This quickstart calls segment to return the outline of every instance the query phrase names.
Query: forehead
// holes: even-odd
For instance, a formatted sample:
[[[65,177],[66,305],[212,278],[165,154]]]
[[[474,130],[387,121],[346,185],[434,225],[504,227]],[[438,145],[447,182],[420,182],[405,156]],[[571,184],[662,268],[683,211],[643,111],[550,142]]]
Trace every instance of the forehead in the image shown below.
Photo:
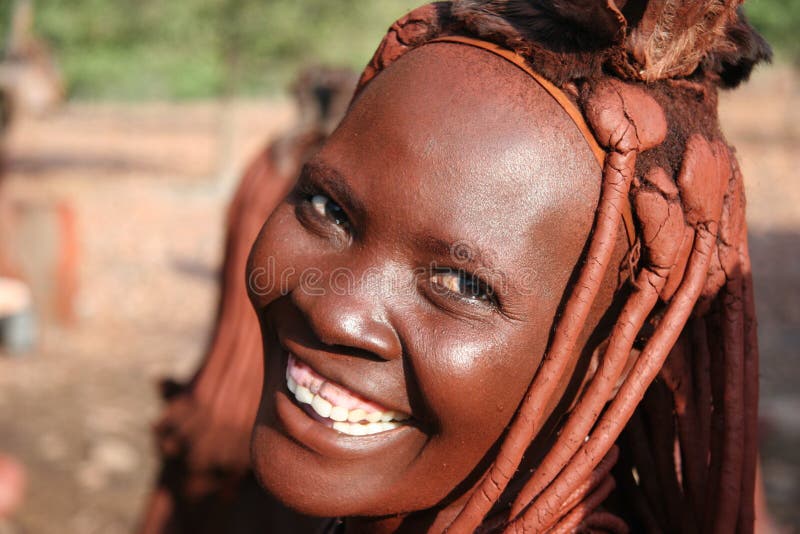
[[[512,64],[489,53],[466,46],[443,43],[428,45],[405,55],[373,80],[364,90],[318,157],[339,171],[370,210],[377,210],[384,221],[400,224],[446,239],[466,239],[496,249],[498,239],[518,248],[517,255],[528,253],[538,230],[553,238],[552,224],[545,229],[542,222],[572,216],[578,225],[590,219],[599,194],[599,168],[583,137],[567,115],[538,83]]]

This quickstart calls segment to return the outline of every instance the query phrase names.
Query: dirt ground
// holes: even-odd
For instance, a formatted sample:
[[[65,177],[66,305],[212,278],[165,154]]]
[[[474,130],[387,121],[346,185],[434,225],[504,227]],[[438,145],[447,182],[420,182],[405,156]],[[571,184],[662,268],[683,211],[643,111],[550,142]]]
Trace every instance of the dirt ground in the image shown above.
[[[14,125],[8,140],[9,174],[3,192],[17,216],[16,258],[32,282],[42,315],[39,346],[26,356],[0,356],[0,451],[10,452],[26,463],[31,487],[25,505],[15,519],[0,524],[0,533],[114,534],[132,531],[156,469],[149,428],[160,408],[155,385],[160,376],[185,377],[192,371],[207,341],[216,298],[215,275],[220,265],[224,209],[241,168],[259,146],[291,121],[291,106],[275,100],[228,103],[164,104],[70,104],[46,118],[22,120]],[[751,242],[758,303],[762,357],[762,440],[765,476],[772,509],[785,524],[800,528],[800,361],[800,184],[795,173],[800,166],[800,91],[797,72],[777,67],[761,70],[746,89],[722,98],[723,127],[738,150],[748,184]],[[52,302],[61,240],[58,214],[69,213],[75,218],[79,262],[72,324],[58,319]]]

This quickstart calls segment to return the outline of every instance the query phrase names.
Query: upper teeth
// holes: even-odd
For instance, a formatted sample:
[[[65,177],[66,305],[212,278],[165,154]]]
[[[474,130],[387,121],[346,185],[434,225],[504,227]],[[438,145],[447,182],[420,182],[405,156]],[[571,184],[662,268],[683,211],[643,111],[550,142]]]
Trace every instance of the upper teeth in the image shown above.
[[[407,415],[393,411],[367,411],[361,408],[349,409],[345,407],[334,405],[329,401],[318,394],[313,392],[308,388],[298,384],[290,375],[290,369],[293,358],[290,357],[290,363],[287,367],[286,379],[287,387],[299,403],[309,405],[320,417],[332,420],[332,427],[339,432],[350,435],[359,436],[374,434],[394,429],[402,425],[401,421],[408,419]]]

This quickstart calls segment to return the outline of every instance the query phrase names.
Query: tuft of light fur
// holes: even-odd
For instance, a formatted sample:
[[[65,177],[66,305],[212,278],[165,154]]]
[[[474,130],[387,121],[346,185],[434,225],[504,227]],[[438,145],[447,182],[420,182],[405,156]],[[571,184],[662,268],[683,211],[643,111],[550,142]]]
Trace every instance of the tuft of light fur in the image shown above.
[[[604,70],[609,70],[624,78],[650,82],[705,74],[714,77],[721,86],[734,86],[747,78],[754,65],[771,57],[769,46],[748,23],[740,7],[741,0],[452,0],[452,16],[469,31],[481,37],[500,42],[526,56],[556,83],[599,75]]]
[[[726,47],[726,28],[736,19],[739,0],[713,0],[702,2],[686,0],[649,1],[643,20],[654,19],[651,32],[641,25],[632,29],[627,45],[641,65],[640,75],[646,82],[667,78],[687,76],[694,72],[705,56],[715,48]]]

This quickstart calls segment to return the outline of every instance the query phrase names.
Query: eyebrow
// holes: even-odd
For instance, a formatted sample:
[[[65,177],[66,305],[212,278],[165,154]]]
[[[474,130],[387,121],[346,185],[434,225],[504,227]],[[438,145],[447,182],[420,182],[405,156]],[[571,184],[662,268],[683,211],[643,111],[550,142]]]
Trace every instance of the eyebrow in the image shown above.
[[[465,270],[469,271],[484,270],[504,276],[502,271],[496,268],[486,253],[481,248],[469,243],[465,240],[448,240],[425,234],[412,234],[412,240],[415,245],[439,257],[445,257]]]
[[[318,160],[313,160],[306,163],[303,167],[300,173],[301,177],[305,177],[315,184],[330,194],[335,202],[339,204],[349,213],[361,216],[366,212],[365,207],[363,203],[353,191],[350,187],[343,173],[331,166]]]

